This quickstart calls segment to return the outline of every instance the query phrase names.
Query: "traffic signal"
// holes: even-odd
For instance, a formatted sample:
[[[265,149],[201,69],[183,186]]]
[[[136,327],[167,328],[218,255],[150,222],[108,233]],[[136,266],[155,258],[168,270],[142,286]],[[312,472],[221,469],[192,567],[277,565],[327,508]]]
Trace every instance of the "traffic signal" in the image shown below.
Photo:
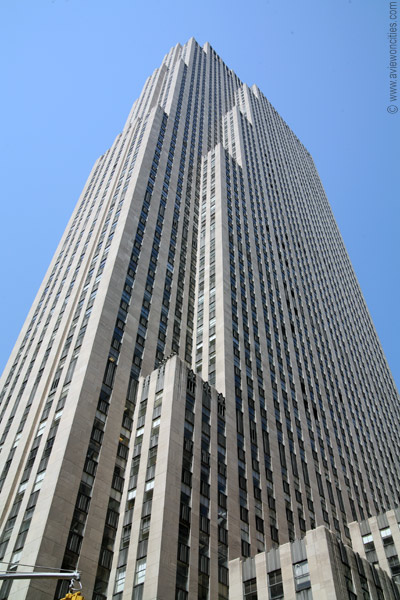
[[[82,596],[80,591],[75,592],[66,594],[67,595],[59,600],[84,600],[84,597]]]

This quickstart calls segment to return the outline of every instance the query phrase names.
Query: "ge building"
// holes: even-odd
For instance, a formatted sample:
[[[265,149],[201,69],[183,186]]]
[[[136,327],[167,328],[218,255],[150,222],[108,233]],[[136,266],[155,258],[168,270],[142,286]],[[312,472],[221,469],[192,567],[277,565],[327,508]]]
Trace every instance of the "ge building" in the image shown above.
[[[113,146],[96,161],[30,311],[1,380],[0,559],[8,572],[27,570],[26,565],[80,570],[85,599],[102,600],[233,600],[399,598],[395,578],[400,572],[399,398],[376,333],[310,154],[256,86],[247,87],[207,43],[202,47],[193,39],[173,47],[146,82]],[[0,600],[54,600],[67,594],[68,581],[5,579],[0,586]]]

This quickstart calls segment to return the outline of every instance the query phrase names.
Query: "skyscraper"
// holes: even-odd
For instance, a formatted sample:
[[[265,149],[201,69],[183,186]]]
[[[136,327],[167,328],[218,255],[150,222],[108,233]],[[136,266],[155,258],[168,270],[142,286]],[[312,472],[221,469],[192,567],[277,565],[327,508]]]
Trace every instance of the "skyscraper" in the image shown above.
[[[95,164],[29,314],[1,381],[1,489],[0,558],[15,568],[22,564],[81,569],[85,596],[94,600],[135,598],[229,598],[229,561],[283,545],[324,524],[350,544],[349,521],[360,521],[399,504],[399,412],[398,395],[311,156],[256,86],[248,88],[222,61],[208,43],[202,48],[193,40],[173,48],[146,83],[115,143]],[[66,591],[64,583],[7,581],[1,587],[0,598],[58,598]]]

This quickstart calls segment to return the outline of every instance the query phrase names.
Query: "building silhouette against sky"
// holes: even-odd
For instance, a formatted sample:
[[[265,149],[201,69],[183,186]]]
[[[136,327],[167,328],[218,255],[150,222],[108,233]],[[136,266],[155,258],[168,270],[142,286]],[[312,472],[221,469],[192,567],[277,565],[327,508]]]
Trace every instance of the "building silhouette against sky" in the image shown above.
[[[253,556],[289,543],[324,524],[346,544],[352,543],[348,524],[394,508],[399,502],[399,397],[311,156],[256,86],[249,88],[223,62],[207,42],[202,48],[193,40],[173,48],[146,83],[115,143],[95,164],[18,339],[1,381],[0,559],[15,568],[22,564],[81,570],[85,597],[94,599],[229,598],[229,561]],[[0,598],[53,599],[66,593],[65,583],[34,581],[3,582]]]

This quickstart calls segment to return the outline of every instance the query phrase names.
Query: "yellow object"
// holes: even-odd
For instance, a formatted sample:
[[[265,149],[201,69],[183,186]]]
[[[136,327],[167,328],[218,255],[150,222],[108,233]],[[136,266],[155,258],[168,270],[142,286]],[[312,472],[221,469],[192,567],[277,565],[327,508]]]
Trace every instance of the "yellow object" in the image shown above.
[[[65,594],[67,595],[61,599],[59,600],[84,600],[84,597],[82,596],[80,591],[77,592]]]

